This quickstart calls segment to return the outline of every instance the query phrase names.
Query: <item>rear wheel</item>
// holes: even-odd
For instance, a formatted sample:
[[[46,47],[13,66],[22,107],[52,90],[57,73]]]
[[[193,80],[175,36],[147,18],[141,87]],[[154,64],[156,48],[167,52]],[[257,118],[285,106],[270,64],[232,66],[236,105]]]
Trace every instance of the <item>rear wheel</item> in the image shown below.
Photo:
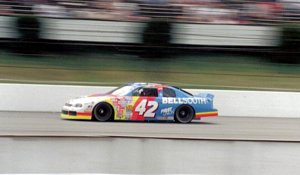
[[[176,122],[183,123],[189,123],[193,120],[194,116],[195,115],[194,110],[191,106],[187,105],[182,105],[180,106],[176,109],[175,116],[174,118]]]
[[[103,102],[98,104],[97,104],[94,109],[93,113],[94,119],[98,120],[99,121],[104,122],[109,120],[113,118],[113,114],[114,114],[112,106],[110,104]]]

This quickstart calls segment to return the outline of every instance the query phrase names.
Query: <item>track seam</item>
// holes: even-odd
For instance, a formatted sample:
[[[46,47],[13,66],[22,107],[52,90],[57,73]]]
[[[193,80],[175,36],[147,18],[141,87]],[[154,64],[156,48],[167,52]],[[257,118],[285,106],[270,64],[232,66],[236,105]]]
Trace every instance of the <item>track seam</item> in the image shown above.
[[[249,142],[272,142],[291,143],[300,143],[300,140],[295,140],[289,139],[283,140],[285,139],[257,139],[237,138],[212,138],[198,137],[200,138],[192,137],[174,137],[154,136],[132,136],[120,135],[116,136],[110,135],[12,135],[8,134],[6,135],[0,135],[0,138],[22,138],[20,137],[29,138],[94,138],[96,139],[107,138],[136,139],[159,139],[176,140],[180,140],[201,141],[214,141],[218,142],[225,141]]]

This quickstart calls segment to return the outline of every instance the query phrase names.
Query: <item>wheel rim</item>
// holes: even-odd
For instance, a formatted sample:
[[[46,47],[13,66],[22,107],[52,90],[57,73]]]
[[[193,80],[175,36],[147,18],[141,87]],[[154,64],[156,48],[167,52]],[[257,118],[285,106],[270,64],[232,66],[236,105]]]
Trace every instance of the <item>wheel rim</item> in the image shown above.
[[[95,118],[100,121],[107,121],[109,118],[110,120],[110,118],[112,114],[112,110],[109,105],[105,104],[99,104],[96,108],[94,114],[95,114]]]
[[[98,116],[101,117],[105,117],[106,116],[108,111],[106,110],[108,109],[106,109],[102,107],[98,109],[97,112]]]
[[[190,122],[193,118],[193,109],[191,107],[187,106],[184,106],[180,107],[176,114],[176,117],[178,121],[182,123],[186,123]]]
[[[179,110],[179,116],[181,119],[185,119],[188,118],[190,113],[188,109],[184,108],[181,108],[183,109]]]

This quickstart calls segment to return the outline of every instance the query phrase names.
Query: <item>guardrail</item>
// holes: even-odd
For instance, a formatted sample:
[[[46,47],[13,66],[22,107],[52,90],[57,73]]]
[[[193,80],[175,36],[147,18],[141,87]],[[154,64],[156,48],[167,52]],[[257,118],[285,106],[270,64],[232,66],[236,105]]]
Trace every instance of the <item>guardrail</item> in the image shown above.
[[[285,92],[263,91],[249,91],[227,90],[216,90],[194,89],[185,89],[194,94],[204,92],[208,92],[215,95],[215,106],[219,111],[219,116],[248,117],[283,117],[300,118],[300,92]],[[0,111],[25,111],[48,112],[59,112],[64,103],[68,100],[75,97],[87,95],[99,92],[108,92],[115,87],[89,86],[78,86],[56,85],[44,85],[22,84],[0,84]]]

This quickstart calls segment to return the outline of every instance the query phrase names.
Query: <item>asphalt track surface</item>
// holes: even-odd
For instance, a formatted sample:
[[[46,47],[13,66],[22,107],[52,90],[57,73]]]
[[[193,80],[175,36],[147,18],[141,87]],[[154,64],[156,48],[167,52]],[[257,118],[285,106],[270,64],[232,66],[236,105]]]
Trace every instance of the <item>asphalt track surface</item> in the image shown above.
[[[182,139],[224,140],[255,141],[275,141],[300,142],[300,119],[292,118],[266,118],[244,117],[221,117],[204,118],[200,121],[194,121],[189,124],[181,124],[170,122],[102,122],[88,121],[66,120],[61,119],[59,113],[6,112],[0,112],[0,137],[42,136],[55,137],[110,137],[157,138]]]

